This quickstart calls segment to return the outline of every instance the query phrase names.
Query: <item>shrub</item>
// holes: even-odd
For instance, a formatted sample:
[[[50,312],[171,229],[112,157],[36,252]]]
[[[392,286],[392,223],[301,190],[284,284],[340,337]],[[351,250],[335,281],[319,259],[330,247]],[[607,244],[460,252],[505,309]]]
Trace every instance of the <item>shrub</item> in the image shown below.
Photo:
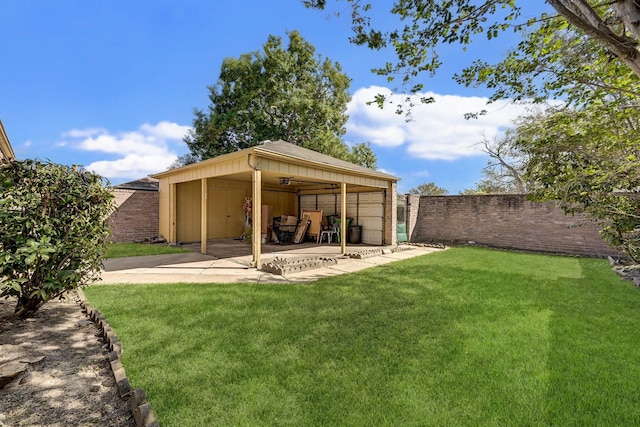
[[[18,317],[32,316],[46,301],[56,298],[61,298],[69,291],[98,279],[110,229],[109,216],[115,208],[113,197],[104,184],[103,177],[81,169],[38,160],[10,161],[0,160],[0,297],[18,299],[14,315]]]

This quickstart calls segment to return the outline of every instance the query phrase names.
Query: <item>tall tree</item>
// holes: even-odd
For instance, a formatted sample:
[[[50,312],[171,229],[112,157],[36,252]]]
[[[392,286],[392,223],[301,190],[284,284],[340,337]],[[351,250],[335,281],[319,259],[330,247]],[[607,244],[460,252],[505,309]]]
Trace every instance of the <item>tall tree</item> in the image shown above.
[[[349,88],[350,80],[339,64],[315,55],[315,48],[296,31],[288,32],[289,42],[285,47],[280,37],[270,36],[261,51],[244,54],[237,58],[226,58],[222,65],[218,82],[210,88],[208,111],[196,110],[192,131],[185,139],[193,158],[204,159],[254,146],[265,140],[282,140],[342,159],[375,166],[375,156],[368,145],[356,146],[354,152],[342,140],[347,119],[346,110],[350,97]]]
[[[347,159],[349,161],[356,164],[372,169],[376,169],[377,165],[377,160],[376,156],[371,147],[371,142],[366,142],[364,143],[356,144],[351,148],[351,152]]]
[[[424,183],[408,191],[410,194],[421,195],[444,195],[448,194],[448,190],[446,188],[438,186],[433,182],[427,182],[429,183]]]
[[[579,109],[552,109],[544,113],[522,118],[517,128],[517,148],[526,152],[529,158],[524,175],[530,183],[530,194],[537,200],[557,200],[567,213],[583,213],[602,225],[601,234],[610,245],[620,249],[636,262],[640,262],[640,170],[639,166],[640,152],[640,111],[636,108],[615,109],[607,105],[593,105]]]

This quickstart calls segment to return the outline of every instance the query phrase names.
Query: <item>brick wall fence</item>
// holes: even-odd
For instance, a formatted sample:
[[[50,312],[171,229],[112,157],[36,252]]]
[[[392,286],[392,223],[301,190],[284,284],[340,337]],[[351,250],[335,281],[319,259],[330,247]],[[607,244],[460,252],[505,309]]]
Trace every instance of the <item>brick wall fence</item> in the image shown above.
[[[550,203],[536,203],[527,201],[525,195],[424,196],[407,195],[406,223],[409,242],[464,243],[471,241],[478,244],[501,248],[591,256],[621,255],[618,251],[609,248],[599,235],[597,225],[579,216],[568,216]],[[112,216],[114,233],[111,239],[116,242],[142,241],[157,236],[159,231],[159,200],[157,190],[113,188],[118,210]]]
[[[111,240],[115,242],[137,242],[152,238],[158,235],[159,231],[159,194],[157,190],[128,189],[115,187],[111,190],[115,197],[117,209],[111,217],[113,224],[113,233]]]
[[[524,195],[425,196],[407,195],[407,230],[410,242],[466,243],[470,241],[483,245],[502,248],[592,256],[621,255],[618,251],[609,248],[599,234],[596,224],[586,220],[582,217],[565,215],[563,211],[550,203],[536,203],[528,201]]]

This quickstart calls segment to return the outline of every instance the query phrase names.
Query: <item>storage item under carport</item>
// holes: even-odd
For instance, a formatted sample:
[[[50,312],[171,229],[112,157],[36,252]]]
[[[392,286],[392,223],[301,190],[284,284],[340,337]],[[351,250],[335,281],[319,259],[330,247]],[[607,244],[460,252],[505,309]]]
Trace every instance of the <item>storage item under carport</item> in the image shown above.
[[[349,235],[348,230],[353,219],[351,218],[346,218],[347,236],[346,235],[347,241],[348,243],[349,241]],[[337,224],[338,229],[340,229],[341,221],[340,217],[335,217],[333,220],[333,224]],[[338,234],[334,240],[335,242],[339,242],[339,236]]]
[[[349,227],[348,232],[348,242],[354,244],[359,244],[361,240],[362,225],[353,225]]]

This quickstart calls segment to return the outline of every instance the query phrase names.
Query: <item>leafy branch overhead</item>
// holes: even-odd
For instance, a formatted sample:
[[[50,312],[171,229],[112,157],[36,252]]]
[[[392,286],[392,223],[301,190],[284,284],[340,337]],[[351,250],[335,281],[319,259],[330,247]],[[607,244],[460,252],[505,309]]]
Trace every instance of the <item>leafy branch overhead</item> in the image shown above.
[[[402,85],[408,88],[411,93],[417,93],[425,87],[422,78],[435,74],[441,64],[438,49],[444,45],[456,43],[465,46],[470,45],[479,36],[492,40],[505,31],[526,31],[554,17],[546,13],[530,17],[531,2],[512,0],[450,0],[437,2],[426,0],[394,0],[389,13],[399,19],[396,28],[382,29],[388,22],[375,22],[372,16],[375,8],[381,8],[380,4],[358,0],[335,0],[335,3],[348,3],[353,33],[350,42],[376,50],[391,48],[395,53],[395,61],[383,64],[374,71],[386,77],[390,83],[400,76]],[[552,6],[565,23],[598,44],[600,48],[621,61],[636,75],[640,77],[640,6],[636,0],[620,0],[609,2],[581,0],[547,0],[548,4]],[[323,0],[303,0],[303,4],[310,8],[325,9],[330,2]]]
[[[530,184],[531,196],[536,200],[556,200],[568,214],[581,213],[602,225],[601,234],[610,245],[619,249],[636,262],[640,262],[640,175],[639,161],[640,157],[640,112],[636,108],[616,110],[605,104],[581,109],[566,109],[552,110],[522,118],[517,128],[518,137],[516,147],[529,157],[524,176]]]

